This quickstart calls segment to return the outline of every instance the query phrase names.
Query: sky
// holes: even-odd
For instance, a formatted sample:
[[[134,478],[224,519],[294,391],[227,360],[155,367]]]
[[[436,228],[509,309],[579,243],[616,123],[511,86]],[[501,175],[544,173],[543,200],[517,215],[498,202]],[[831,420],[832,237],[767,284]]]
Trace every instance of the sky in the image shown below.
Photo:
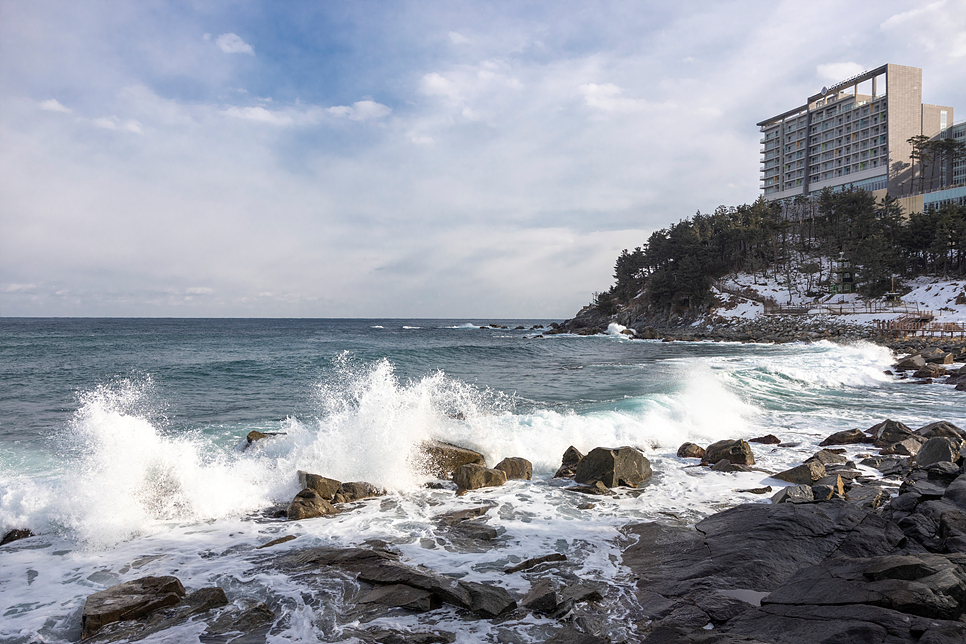
[[[759,121],[800,105],[824,86],[888,62],[923,68],[923,101],[957,107],[956,122],[966,117],[966,0],[918,1],[597,1],[203,2],[0,0],[0,316],[567,318],[612,284],[613,265],[621,249],[642,245],[653,231],[717,206],[750,203],[759,196]]]

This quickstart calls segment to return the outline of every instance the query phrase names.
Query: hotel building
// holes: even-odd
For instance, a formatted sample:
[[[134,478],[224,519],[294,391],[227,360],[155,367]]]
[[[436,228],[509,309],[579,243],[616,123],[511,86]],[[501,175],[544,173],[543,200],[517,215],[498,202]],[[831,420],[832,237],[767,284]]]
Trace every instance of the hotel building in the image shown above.
[[[770,201],[813,195],[826,188],[841,189],[852,186],[870,191],[878,198],[888,195],[900,199],[905,210],[922,210],[924,205],[952,202],[966,204],[966,187],[936,190],[966,183],[966,163],[943,169],[939,177],[927,167],[925,178],[931,182],[920,191],[920,164],[909,159],[912,148],[907,139],[923,134],[930,138],[963,137],[966,124],[955,124],[953,107],[922,104],[922,69],[913,67],[887,64],[827,87],[809,98],[803,105],[758,123],[761,130],[761,187],[765,198]]]

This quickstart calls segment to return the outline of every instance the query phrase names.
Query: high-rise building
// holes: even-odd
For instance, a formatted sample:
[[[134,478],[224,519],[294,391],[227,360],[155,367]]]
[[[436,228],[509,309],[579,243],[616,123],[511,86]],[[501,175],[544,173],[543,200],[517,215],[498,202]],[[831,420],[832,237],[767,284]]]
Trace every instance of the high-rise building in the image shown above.
[[[907,206],[922,208],[922,193],[957,183],[955,177],[962,175],[960,182],[966,181],[966,167],[927,168],[923,174],[923,164],[911,158],[912,148],[909,138],[919,135],[937,139],[953,136],[964,128],[953,125],[953,107],[922,104],[922,70],[914,67],[887,64],[827,87],[809,98],[803,105],[758,123],[761,130],[761,186],[765,199],[776,200],[812,195],[826,188],[839,189],[849,186],[866,189],[881,197],[887,194],[896,198],[915,197]]]

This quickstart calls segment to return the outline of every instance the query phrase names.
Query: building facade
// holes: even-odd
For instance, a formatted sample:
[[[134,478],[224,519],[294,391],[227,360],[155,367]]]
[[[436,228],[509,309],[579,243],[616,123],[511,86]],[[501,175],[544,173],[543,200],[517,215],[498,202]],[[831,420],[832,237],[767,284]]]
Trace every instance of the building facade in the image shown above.
[[[921,164],[911,158],[910,137],[923,135],[931,139],[963,134],[964,124],[954,125],[953,107],[922,104],[922,70],[914,67],[887,64],[828,87],[808,98],[803,105],[758,123],[761,130],[761,188],[766,199],[772,201],[812,195],[826,188],[841,189],[850,186],[867,190],[879,197],[911,198],[914,202],[907,205],[922,208],[925,176]],[[961,162],[955,167],[943,168],[938,182],[933,168],[928,190],[947,185],[966,182],[966,163]]]

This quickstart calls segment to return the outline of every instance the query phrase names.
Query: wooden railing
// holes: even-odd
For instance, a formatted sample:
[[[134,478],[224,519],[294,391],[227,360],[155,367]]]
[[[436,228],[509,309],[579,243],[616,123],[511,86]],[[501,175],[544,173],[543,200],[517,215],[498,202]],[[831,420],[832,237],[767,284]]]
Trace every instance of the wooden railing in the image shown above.
[[[966,324],[960,323],[943,323],[924,320],[918,320],[912,317],[905,316],[892,320],[874,320],[874,326],[881,331],[896,336],[915,336],[947,338],[966,337]]]

